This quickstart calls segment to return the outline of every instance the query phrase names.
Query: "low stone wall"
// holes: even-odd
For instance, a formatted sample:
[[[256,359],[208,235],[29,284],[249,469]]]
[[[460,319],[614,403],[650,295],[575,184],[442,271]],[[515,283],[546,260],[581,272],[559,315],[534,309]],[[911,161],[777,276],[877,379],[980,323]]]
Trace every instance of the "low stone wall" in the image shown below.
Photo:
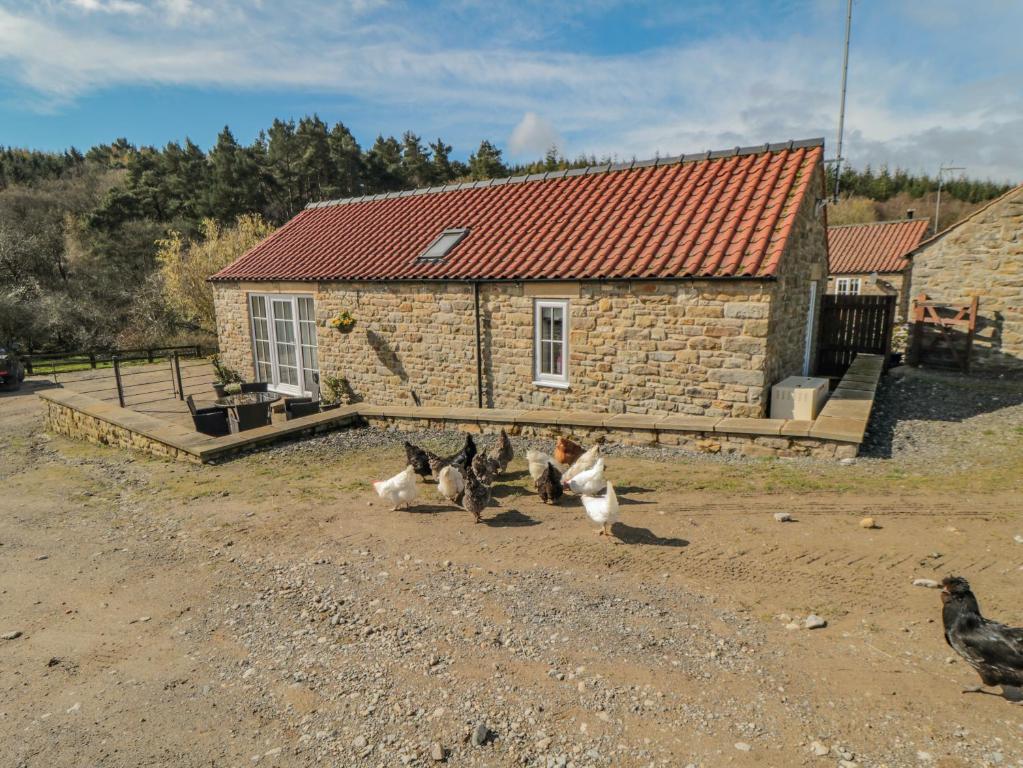
[[[184,449],[151,437],[141,432],[68,404],[44,398],[44,426],[47,431],[92,443],[143,452],[153,456],[196,463],[200,463],[200,458]]]
[[[551,439],[564,434],[584,443],[599,441],[631,445],[667,445],[710,454],[723,453],[759,457],[809,457],[828,459],[854,458],[863,441],[883,363],[879,355],[859,355],[815,421],[655,414],[613,414],[568,410],[530,410],[357,404],[224,437],[212,437],[68,390],[50,390],[38,393],[45,406],[45,427],[50,431],[90,442],[141,451],[151,455],[192,462],[211,463],[261,446],[356,424],[367,424],[375,428],[413,431],[423,429],[456,430],[473,433],[497,433],[503,428],[513,435]]]
[[[363,416],[369,426],[381,429],[395,429],[401,431],[414,431],[426,429],[453,430],[472,433],[493,434],[505,429],[512,436],[532,437],[552,440],[559,436],[565,436],[586,444],[599,441],[607,443],[642,446],[664,445],[710,454],[724,453],[756,457],[787,457],[808,456],[825,459],[855,458],[859,444],[830,439],[774,434],[745,434],[734,432],[705,431],[650,427],[621,428],[597,426],[577,426],[548,424],[484,422],[444,419],[426,419],[413,416],[389,415]]]

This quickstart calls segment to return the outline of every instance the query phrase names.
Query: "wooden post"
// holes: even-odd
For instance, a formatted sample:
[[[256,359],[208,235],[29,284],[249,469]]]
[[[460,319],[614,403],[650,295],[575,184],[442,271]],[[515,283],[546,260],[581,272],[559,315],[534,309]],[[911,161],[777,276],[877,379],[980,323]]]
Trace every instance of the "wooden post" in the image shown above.
[[[913,306],[913,325],[909,349],[909,353],[907,362],[913,366],[919,366],[920,348],[922,343],[925,312],[923,304],[927,299],[926,293],[921,293],[915,298]]]
[[[119,405],[123,408],[125,406],[122,383],[119,364],[120,360],[119,356],[115,355],[112,358]]]
[[[890,366],[891,359],[892,339],[894,328],[894,321],[896,300],[896,296],[886,296],[887,302],[884,314],[883,328],[887,329],[884,340],[884,361],[883,368],[886,372]]]
[[[972,345],[977,323],[977,317],[979,301],[979,297],[975,294],[971,298],[969,306],[969,312],[963,366],[963,371],[968,374],[970,371]]]
[[[91,351],[89,353],[90,367],[95,370],[97,365],[95,352]]]

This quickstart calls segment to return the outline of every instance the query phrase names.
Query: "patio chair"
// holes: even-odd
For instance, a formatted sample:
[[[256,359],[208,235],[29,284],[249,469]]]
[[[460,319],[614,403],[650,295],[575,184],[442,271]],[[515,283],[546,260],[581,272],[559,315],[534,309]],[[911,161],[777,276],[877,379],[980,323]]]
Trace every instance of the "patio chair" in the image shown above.
[[[313,401],[309,398],[301,398],[306,402],[293,402],[286,406],[285,412],[287,420],[315,414],[320,412],[320,400]]]
[[[241,393],[247,393],[268,392],[268,382],[251,382],[249,383],[241,383]]]
[[[220,407],[196,408],[193,395],[189,395],[186,400],[191,414],[196,431],[211,436],[222,436],[230,433],[228,418],[226,412]]]
[[[240,432],[272,424],[271,416],[270,403],[252,403],[254,404],[239,405],[231,409],[230,418],[233,432]]]

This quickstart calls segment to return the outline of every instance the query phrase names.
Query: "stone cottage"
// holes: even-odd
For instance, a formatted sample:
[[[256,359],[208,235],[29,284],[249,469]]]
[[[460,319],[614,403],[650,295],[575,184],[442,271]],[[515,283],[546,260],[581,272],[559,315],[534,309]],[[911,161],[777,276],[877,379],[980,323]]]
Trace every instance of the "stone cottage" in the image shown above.
[[[930,300],[953,304],[966,304],[974,294],[979,297],[978,325],[972,349],[971,370],[975,372],[1023,371],[1023,185],[1011,190],[918,246],[910,255],[912,263],[910,301],[923,292]]]
[[[833,295],[896,295],[896,319],[901,322],[906,316],[908,309],[908,295],[903,289],[908,283],[909,260],[906,256],[919,245],[928,230],[928,219],[912,219],[828,227],[829,269],[827,293]]]
[[[821,139],[468,183],[311,204],[276,232],[212,278],[221,354],[227,364],[283,393],[315,393],[326,376],[344,377],[358,398],[373,404],[509,408],[544,407],[593,411],[759,417],[765,415],[771,385],[786,376],[813,371],[816,324],[827,264]],[[342,312],[351,313],[355,327],[337,330],[335,321]]]

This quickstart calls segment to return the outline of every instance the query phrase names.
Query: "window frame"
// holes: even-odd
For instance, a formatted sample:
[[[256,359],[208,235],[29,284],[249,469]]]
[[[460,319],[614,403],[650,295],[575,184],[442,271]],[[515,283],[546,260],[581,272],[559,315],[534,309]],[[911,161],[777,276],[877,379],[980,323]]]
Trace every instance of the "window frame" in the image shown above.
[[[836,277],[836,295],[861,295],[861,279],[858,277]]]
[[[534,300],[533,367],[533,385],[538,386],[565,389],[570,388],[569,363],[570,311],[570,299],[558,299],[544,298]],[[562,374],[545,373],[541,372],[542,328],[541,314],[543,309],[561,310],[562,316],[562,337],[560,341],[562,358]],[[551,339],[549,343],[560,343]]]
[[[465,238],[469,233],[469,228],[447,228],[440,233],[424,250],[417,258],[418,261],[429,263],[443,262],[454,248],[458,246]],[[445,239],[451,239],[450,243],[439,255],[430,255],[430,252]]]
[[[269,357],[264,364],[269,368],[270,374],[266,380],[271,390],[280,394],[291,396],[313,396],[317,394],[316,389],[308,390],[304,387],[306,370],[315,370],[307,367],[305,359],[306,355],[302,341],[301,322],[311,322],[301,320],[300,302],[307,299],[312,302],[312,315],[314,324],[316,307],[314,294],[301,293],[275,293],[254,291],[247,293],[247,308],[249,316],[249,326],[250,342],[253,358],[253,372],[257,381],[262,381],[256,335],[256,316],[253,310],[254,299],[263,299],[266,316],[265,321],[268,331]],[[277,320],[274,314],[273,305],[275,301],[290,303],[292,318],[288,321],[294,336],[295,365],[285,367],[295,367],[298,383],[294,385],[280,382],[280,370],[278,342],[275,324]],[[318,337],[314,334],[313,339],[317,342],[315,354],[318,367]],[[318,379],[319,372],[316,368],[315,372]]]

